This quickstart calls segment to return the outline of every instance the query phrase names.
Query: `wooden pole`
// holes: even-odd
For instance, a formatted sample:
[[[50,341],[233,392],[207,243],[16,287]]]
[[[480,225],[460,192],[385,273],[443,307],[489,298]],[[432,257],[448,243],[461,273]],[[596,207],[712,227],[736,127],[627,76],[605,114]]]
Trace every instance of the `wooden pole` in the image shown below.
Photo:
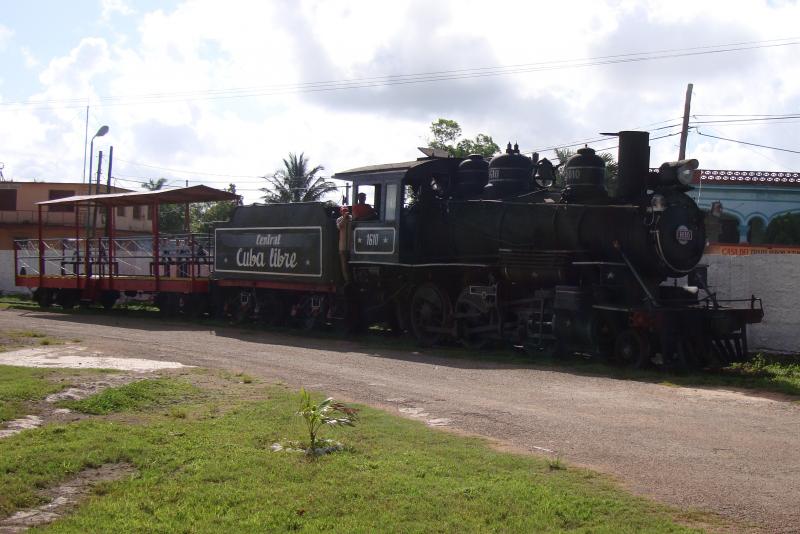
[[[685,99],[684,113],[681,134],[678,160],[683,160],[686,156],[686,148],[688,133],[688,127],[690,112],[693,84],[689,83],[687,87]]]

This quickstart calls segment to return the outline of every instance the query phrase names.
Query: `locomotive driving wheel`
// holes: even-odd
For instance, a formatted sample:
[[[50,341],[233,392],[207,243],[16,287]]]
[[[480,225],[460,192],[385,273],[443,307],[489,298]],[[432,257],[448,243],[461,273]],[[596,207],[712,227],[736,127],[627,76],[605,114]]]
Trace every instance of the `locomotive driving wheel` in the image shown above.
[[[454,316],[456,323],[456,330],[458,339],[467,349],[476,350],[484,348],[488,345],[497,329],[498,317],[496,307],[488,302],[479,295],[470,294],[470,288],[464,288],[456,302]]]
[[[449,332],[452,315],[452,309],[449,297],[441,288],[432,283],[425,283],[416,288],[411,299],[410,312],[411,329],[418,343],[423,346],[431,346],[443,340]]]
[[[650,343],[645,334],[639,330],[631,328],[624,331],[619,334],[616,339],[614,349],[615,360],[623,366],[635,369],[641,369],[646,367],[650,364],[651,354]]]

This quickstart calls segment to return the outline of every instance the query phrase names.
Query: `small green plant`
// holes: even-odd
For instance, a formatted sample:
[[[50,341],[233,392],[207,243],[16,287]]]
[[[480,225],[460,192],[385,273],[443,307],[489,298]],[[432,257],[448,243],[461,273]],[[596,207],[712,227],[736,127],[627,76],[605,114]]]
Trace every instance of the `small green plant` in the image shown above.
[[[300,405],[297,415],[302,417],[304,421],[309,434],[309,445],[308,454],[314,454],[317,447],[318,435],[323,425],[332,426],[355,426],[358,417],[357,410],[335,401],[330,397],[319,403],[314,403],[310,394],[302,387],[300,393]]]
[[[561,461],[560,455],[556,455],[555,458],[548,459],[548,466],[551,471],[562,470],[567,469]]]

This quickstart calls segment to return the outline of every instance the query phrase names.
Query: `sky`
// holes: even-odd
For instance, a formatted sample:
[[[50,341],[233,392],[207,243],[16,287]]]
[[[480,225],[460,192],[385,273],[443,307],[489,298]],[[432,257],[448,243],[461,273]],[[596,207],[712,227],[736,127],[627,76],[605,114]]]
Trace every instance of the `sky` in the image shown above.
[[[800,154],[717,139],[709,135],[800,152],[800,78],[800,5],[793,1],[623,1],[481,2],[469,0],[309,1],[0,0],[0,160],[5,180],[81,182],[84,178],[85,139],[107,124],[110,133],[94,140],[95,152],[104,151],[103,182],[109,147],[114,146],[113,179],[117,186],[139,189],[146,180],[166,177],[170,186],[203,184],[223,187],[234,182],[247,203],[259,200],[264,175],[273,175],[289,152],[304,154],[328,176],[354,167],[415,159],[429,138],[429,123],[441,117],[457,120],[467,137],[488,133],[499,144],[518,142],[522,150],[553,158],[553,147],[585,142],[599,150],[616,145],[597,133],[633,129],[651,130],[651,166],[677,159],[680,123],[687,83],[694,83],[687,154],[707,169],[800,170]]]

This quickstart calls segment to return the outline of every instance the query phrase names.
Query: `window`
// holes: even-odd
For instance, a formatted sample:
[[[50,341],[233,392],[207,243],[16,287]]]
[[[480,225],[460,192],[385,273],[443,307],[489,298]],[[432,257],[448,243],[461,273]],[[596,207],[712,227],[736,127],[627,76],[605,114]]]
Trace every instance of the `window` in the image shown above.
[[[5,189],[0,191],[0,210],[5,211],[16,211],[17,189]]]
[[[147,208],[147,216],[146,214],[147,220],[148,220],[152,221],[153,217],[153,209],[152,205],[148,205]]]
[[[355,192],[354,205],[352,212],[354,220],[367,220],[380,218],[381,210],[381,184],[373,185],[358,185]],[[366,203],[372,210],[358,208],[358,197],[363,194],[366,198]]]
[[[49,190],[48,199],[53,200],[69,197],[75,195],[75,190]],[[74,212],[74,205],[51,205],[48,207],[48,211],[53,212]]]
[[[396,219],[398,188],[398,184],[387,184],[386,189],[385,216],[385,222],[394,222]]]
[[[133,219],[138,220],[142,219],[142,207],[140,206],[133,206]]]
[[[119,217],[124,217],[125,215],[125,211],[126,211],[124,206],[118,206],[116,209],[116,216]]]

